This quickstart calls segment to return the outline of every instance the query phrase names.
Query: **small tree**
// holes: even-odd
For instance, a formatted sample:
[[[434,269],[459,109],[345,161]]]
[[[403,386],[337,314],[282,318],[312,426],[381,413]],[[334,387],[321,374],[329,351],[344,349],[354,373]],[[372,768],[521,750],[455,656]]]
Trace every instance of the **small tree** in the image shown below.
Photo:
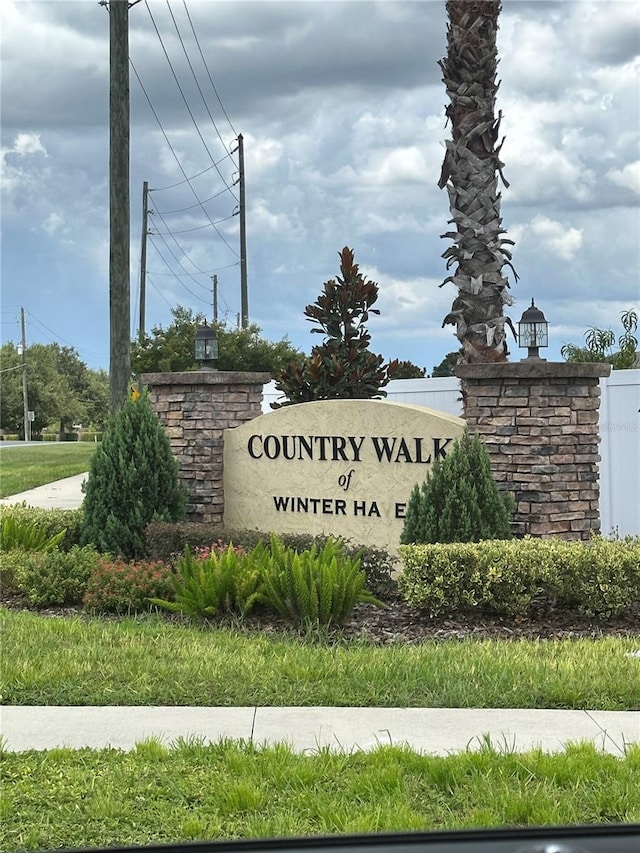
[[[433,378],[455,376],[454,369],[459,360],[459,351],[448,352],[439,365],[433,367],[432,376]]]
[[[561,354],[568,362],[593,362],[610,363],[613,369],[628,369],[636,367],[638,340],[635,334],[638,326],[638,313],[633,308],[621,313],[621,322],[623,330],[617,341],[618,351],[614,353],[613,348],[616,343],[616,336],[613,330],[594,327],[589,328],[585,334],[585,346],[581,347],[571,343],[565,344],[561,349]]]
[[[178,465],[172,454],[168,437],[152,409],[146,393],[135,400],[128,400],[110,421],[92,459],[87,483],[85,487],[84,514],[81,538],[83,544],[92,543],[101,551],[134,560],[145,555],[145,527],[152,521],[173,521],[185,517],[186,494],[178,479]]]
[[[421,487],[415,484],[407,505],[406,517],[401,539],[401,544],[451,542],[474,542],[487,539],[506,539],[511,537],[510,526],[512,503],[511,496],[499,492],[491,473],[489,456],[485,446],[477,435],[471,436],[466,429],[461,439],[455,441],[452,449],[444,458],[435,460],[430,474]]]
[[[137,375],[145,373],[186,371],[198,369],[199,365],[194,355],[194,340],[197,329],[205,323],[205,316],[201,313],[195,314],[189,309],[178,306],[171,311],[174,320],[166,327],[154,326],[150,335],[145,335],[142,342],[135,340],[131,342],[131,364],[133,373]],[[221,321],[211,324],[218,338],[219,354],[216,364],[217,370],[268,372],[274,374],[294,359],[301,356],[286,338],[276,342],[269,341],[262,337],[260,327],[254,324],[242,329],[231,328]]]
[[[306,306],[304,313],[308,320],[318,326],[310,331],[327,336],[322,345],[314,346],[309,357],[291,364],[276,375],[276,388],[287,397],[287,402],[271,404],[273,408],[309,401],[344,398],[365,399],[387,394],[381,389],[388,384],[397,361],[384,365],[382,356],[369,351],[370,335],[365,326],[370,314],[380,314],[373,306],[378,298],[378,285],[361,274],[352,250],[345,246],[339,254],[341,277],[325,282],[322,292],[314,304]]]
[[[422,378],[426,377],[426,368],[417,366],[409,360],[396,361],[395,366],[389,366],[389,376],[391,380]]]

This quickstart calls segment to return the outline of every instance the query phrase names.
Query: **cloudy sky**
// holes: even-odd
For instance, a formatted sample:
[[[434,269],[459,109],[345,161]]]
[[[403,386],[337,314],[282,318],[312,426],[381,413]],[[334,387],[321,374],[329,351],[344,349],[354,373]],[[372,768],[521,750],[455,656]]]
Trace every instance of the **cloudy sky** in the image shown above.
[[[379,316],[369,320],[373,351],[431,368],[458,345],[451,326],[440,327],[456,293],[452,284],[444,286],[448,199],[437,186],[444,149],[446,96],[437,62],[446,52],[445,0],[320,2],[256,0],[143,0],[130,9],[131,103],[131,335],[137,334],[142,184],[149,181],[151,207],[145,328],[170,323],[172,305],[212,314],[211,275],[218,274],[218,316],[235,325],[240,303],[237,154],[229,155],[240,132],[245,138],[249,316],[271,341],[285,337],[306,353],[318,340],[302,313],[338,269],[338,250],[350,245],[363,272],[379,283]],[[549,359],[559,359],[562,343],[579,342],[590,325],[618,328],[621,311],[640,304],[640,101],[640,5],[626,0],[503,0],[499,42],[504,173],[511,186],[502,195],[503,224],[515,244],[512,320],[515,324],[533,297],[550,322]],[[53,341],[76,348],[89,367],[109,369],[109,251],[108,164],[109,12],[95,0],[3,0],[1,7],[2,291],[2,340],[18,342],[20,307],[27,313],[27,344]],[[511,342],[512,360],[524,354]]]

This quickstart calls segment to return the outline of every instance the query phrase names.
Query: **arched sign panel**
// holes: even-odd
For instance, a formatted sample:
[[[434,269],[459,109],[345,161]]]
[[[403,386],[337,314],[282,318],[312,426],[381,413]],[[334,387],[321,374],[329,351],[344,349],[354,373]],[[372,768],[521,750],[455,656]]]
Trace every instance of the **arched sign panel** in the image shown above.
[[[465,421],[454,416],[421,407],[378,400],[333,400],[304,403],[279,409],[224,432],[224,460],[225,526],[231,529],[254,529],[279,533],[322,533],[345,537],[357,543],[395,550],[399,542],[407,502],[414,484],[423,482],[436,458],[443,458],[464,429]]]

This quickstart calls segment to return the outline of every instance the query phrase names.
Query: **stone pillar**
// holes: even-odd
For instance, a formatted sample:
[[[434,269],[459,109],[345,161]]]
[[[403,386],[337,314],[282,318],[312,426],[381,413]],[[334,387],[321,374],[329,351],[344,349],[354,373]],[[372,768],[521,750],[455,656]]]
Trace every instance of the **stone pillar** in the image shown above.
[[[513,494],[516,504],[514,532],[518,535],[527,534],[571,540],[587,539],[600,529],[598,468],[599,456],[598,414],[600,398],[599,378],[609,375],[611,368],[608,364],[534,361],[511,363],[459,365],[454,371],[461,380],[465,419],[470,430],[480,435],[488,448],[494,477],[499,485]]]
[[[200,370],[189,372],[143,374],[141,378],[144,385],[148,387],[151,404],[168,434],[173,452],[178,461],[180,478],[188,490],[187,517],[189,521],[222,524],[224,512],[223,467],[223,430],[236,427],[262,414],[263,385],[272,377],[267,373],[229,372],[210,370]]]

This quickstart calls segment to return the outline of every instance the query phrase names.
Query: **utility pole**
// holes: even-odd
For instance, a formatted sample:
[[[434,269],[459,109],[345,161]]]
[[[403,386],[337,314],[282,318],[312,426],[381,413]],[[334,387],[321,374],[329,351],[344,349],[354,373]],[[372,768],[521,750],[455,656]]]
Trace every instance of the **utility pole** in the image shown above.
[[[21,351],[22,369],[23,391],[23,406],[24,428],[24,441],[27,442],[31,440],[31,423],[29,419],[28,394],[27,381],[26,348],[26,342],[25,321],[24,308],[21,306]]]
[[[146,262],[147,246],[148,224],[148,181],[144,181],[143,186],[142,209],[142,225],[141,248],[140,275],[140,294],[139,317],[139,343],[143,343],[145,331],[146,286]]]
[[[245,177],[244,158],[243,135],[239,133],[238,138],[239,187],[240,243],[241,290],[241,314],[242,328],[247,328],[248,324],[248,302],[246,240],[246,215],[245,192]]]
[[[129,181],[130,119],[129,84],[129,37],[128,30],[129,0],[109,0],[110,36],[110,151],[109,155],[110,241],[109,273],[110,293],[110,414],[115,414],[127,400],[130,377],[130,206]]]
[[[218,312],[217,295],[218,279],[217,275],[213,275],[212,278],[213,309],[213,319],[214,323],[218,321]]]

